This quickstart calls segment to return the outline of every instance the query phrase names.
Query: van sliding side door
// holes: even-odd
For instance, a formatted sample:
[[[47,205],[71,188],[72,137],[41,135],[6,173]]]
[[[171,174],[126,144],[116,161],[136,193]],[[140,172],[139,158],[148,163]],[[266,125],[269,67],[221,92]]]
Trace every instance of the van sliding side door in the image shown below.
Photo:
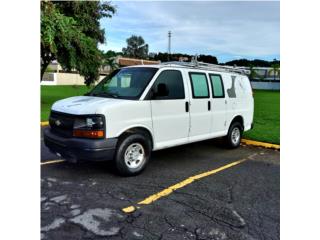
[[[189,77],[192,95],[190,98],[190,120],[191,122],[189,138],[192,142],[192,140],[204,139],[210,135],[211,127],[211,120],[212,116],[211,115],[212,105],[210,95],[209,84],[206,73],[202,72],[189,72]]]

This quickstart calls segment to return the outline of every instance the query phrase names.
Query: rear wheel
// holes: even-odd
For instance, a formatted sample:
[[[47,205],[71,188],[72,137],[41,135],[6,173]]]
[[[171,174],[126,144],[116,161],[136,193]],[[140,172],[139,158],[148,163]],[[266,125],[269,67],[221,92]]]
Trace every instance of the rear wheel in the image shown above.
[[[227,143],[228,147],[232,148],[236,148],[239,147],[241,140],[243,130],[242,126],[239,122],[236,122],[232,123],[229,129],[228,134],[226,138]]]
[[[126,136],[121,139],[117,149],[115,160],[116,165],[117,169],[121,175],[127,176],[131,176],[136,175],[142,172],[145,168],[149,160],[151,152],[151,142],[148,137],[143,134],[139,133],[135,133]]]

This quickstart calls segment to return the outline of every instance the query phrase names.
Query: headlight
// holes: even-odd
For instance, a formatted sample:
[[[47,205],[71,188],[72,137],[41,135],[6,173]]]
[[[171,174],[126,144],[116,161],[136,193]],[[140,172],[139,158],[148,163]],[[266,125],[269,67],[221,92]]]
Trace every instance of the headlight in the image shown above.
[[[74,129],[78,129],[97,130],[103,130],[104,128],[104,121],[103,117],[99,116],[88,116],[90,117],[79,118],[75,119],[74,125]]]
[[[84,117],[76,118],[74,122],[73,132],[73,136],[75,137],[96,138],[103,138],[105,135],[105,122],[103,117],[101,116],[88,116]]]

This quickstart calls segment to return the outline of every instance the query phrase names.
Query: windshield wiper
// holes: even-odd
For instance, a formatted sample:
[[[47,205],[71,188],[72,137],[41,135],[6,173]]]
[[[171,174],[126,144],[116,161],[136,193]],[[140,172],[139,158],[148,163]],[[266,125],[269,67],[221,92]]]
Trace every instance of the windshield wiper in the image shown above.
[[[119,97],[118,94],[112,93],[101,92],[99,93],[94,93],[90,95],[95,96],[103,96],[107,97],[118,98]]]

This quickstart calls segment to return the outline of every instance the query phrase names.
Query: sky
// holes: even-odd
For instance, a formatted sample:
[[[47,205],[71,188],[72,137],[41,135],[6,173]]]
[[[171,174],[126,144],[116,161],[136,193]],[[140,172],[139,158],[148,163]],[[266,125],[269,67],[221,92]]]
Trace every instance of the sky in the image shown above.
[[[202,54],[212,55],[217,57],[219,63],[241,58],[271,60],[275,59],[280,59],[280,3],[277,1],[219,1],[208,1],[204,2],[198,1],[167,1],[133,2],[117,1],[111,3],[117,6],[117,13],[110,19],[101,19],[101,26],[105,29],[106,35],[106,43],[98,47],[105,51],[109,50],[120,51],[126,46],[126,39],[133,35],[139,35],[143,37],[145,42],[149,44],[149,52],[168,52],[168,31],[172,31],[171,46],[171,53]]]

